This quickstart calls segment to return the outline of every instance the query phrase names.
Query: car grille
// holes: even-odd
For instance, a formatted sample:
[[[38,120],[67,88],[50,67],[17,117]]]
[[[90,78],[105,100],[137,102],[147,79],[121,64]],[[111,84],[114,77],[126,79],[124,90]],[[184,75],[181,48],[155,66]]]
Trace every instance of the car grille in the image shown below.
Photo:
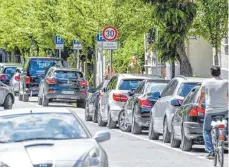
[[[52,167],[54,165],[51,163],[43,163],[39,164],[33,165],[33,167]]]

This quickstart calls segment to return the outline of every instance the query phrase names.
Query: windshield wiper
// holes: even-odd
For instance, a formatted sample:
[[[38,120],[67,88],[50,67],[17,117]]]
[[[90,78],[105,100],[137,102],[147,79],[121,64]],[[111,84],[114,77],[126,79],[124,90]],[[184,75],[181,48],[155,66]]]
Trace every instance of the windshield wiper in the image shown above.
[[[29,139],[24,139],[13,141],[14,142],[21,142],[26,141],[39,140],[60,140],[56,138],[27,138]]]

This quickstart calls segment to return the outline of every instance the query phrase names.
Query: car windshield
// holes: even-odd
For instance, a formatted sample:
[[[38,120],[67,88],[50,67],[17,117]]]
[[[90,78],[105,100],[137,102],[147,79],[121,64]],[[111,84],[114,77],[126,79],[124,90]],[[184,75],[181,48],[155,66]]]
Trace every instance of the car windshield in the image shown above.
[[[101,89],[106,88],[109,82],[109,80],[105,80]]]
[[[136,89],[139,85],[142,80],[122,80],[120,83],[119,90],[129,90]]]
[[[149,94],[148,93],[160,92],[164,89],[167,84],[165,83],[148,83],[150,84],[146,85],[145,93]]]
[[[181,85],[178,91],[178,95],[184,97],[186,97],[191,90],[198,84],[196,83],[185,83],[181,84]]]
[[[29,66],[29,74],[32,76],[38,76],[43,75],[46,73],[46,69],[47,70],[52,66],[56,66],[54,65],[62,67],[62,65],[61,61],[56,60],[52,59],[32,59]]]
[[[6,74],[14,74],[16,71],[17,67],[7,67],[5,68],[3,73]]]
[[[0,143],[6,143],[24,141],[28,140],[47,139],[61,140],[68,139],[82,139],[89,138],[88,134],[73,114],[59,113],[39,113],[35,114],[12,115],[8,116],[0,117]]]
[[[56,71],[54,74],[54,75],[56,78],[65,79],[78,79],[78,73],[73,71]]]

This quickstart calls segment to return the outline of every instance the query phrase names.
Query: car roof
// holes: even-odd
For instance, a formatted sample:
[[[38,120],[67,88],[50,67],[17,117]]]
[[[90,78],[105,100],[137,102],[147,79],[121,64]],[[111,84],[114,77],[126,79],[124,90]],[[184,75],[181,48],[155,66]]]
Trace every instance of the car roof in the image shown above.
[[[4,65],[3,68],[6,68],[13,67],[20,68],[16,65]]]
[[[151,78],[160,79],[164,79],[159,76],[154,75],[142,74],[118,74],[116,75],[122,79],[153,79]]]
[[[191,77],[177,76],[176,79],[181,80],[183,82],[187,83],[191,82],[196,83],[201,83],[208,78]]]
[[[56,71],[73,71],[82,72],[78,69],[74,68],[70,68],[58,67],[50,67]]]
[[[48,57],[30,57],[27,59],[51,59],[60,60],[64,60],[62,58]]]
[[[45,114],[52,113],[64,113],[68,114],[72,113],[69,109],[65,108],[18,108],[20,109],[4,110],[5,111],[0,113],[0,117],[10,115],[30,114],[33,113],[31,114],[38,113],[47,113]]]

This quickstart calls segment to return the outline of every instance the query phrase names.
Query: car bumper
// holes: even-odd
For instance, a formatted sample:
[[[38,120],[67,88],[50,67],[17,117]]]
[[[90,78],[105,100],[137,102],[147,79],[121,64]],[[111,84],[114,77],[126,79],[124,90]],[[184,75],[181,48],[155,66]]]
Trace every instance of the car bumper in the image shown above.
[[[116,121],[114,122],[118,121],[118,117],[120,113],[121,109],[119,110],[112,110],[110,111],[111,115],[111,117],[112,121]]]
[[[184,130],[185,136],[189,139],[197,139],[203,137],[202,126],[201,127],[200,123],[192,122],[184,122]]]
[[[25,94],[29,95],[30,96],[37,96],[39,92],[39,87],[32,87],[30,88],[26,88],[25,90]]]
[[[135,120],[138,126],[142,127],[146,127],[148,128],[150,124],[150,110],[152,109],[148,108],[140,108],[140,112],[136,113],[135,114],[136,120]]]
[[[46,98],[52,101],[59,102],[76,102],[78,100],[84,100],[84,102],[87,98],[87,95],[84,95],[80,93],[73,94],[69,94],[55,93],[48,93],[47,95],[46,93]]]
[[[19,83],[18,82],[13,84],[13,89],[15,92],[19,92]]]

